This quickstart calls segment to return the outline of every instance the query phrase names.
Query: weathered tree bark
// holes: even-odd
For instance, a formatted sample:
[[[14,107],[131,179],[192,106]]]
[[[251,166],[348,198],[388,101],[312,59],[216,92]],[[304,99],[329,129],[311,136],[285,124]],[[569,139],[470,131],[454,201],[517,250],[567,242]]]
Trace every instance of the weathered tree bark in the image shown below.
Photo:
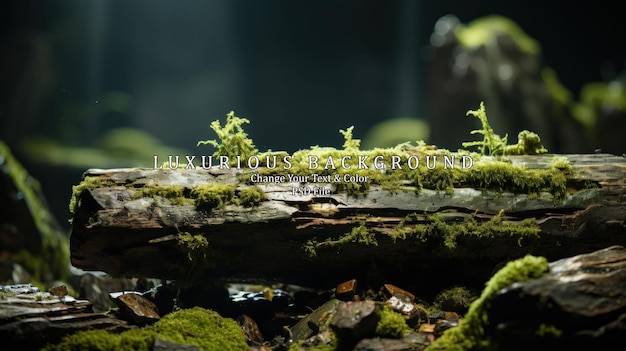
[[[83,177],[99,177],[105,185],[85,189],[78,193],[70,242],[72,264],[78,268],[105,271],[113,274],[171,279],[198,273],[207,278],[279,280],[286,282],[332,286],[338,282],[354,278],[375,284],[392,281],[407,287],[423,284],[425,278],[439,284],[481,284],[488,279],[499,263],[528,254],[544,256],[552,260],[592,251],[612,245],[626,245],[626,158],[607,154],[559,155],[571,161],[574,171],[568,183],[576,187],[561,201],[556,202],[549,194],[534,195],[505,193],[473,188],[457,188],[452,193],[407,187],[394,194],[373,184],[365,194],[351,195],[335,192],[334,184],[325,184],[331,194],[302,196],[292,191],[299,183],[257,183],[268,198],[256,206],[248,207],[232,204],[211,208],[189,204],[176,204],[165,197],[137,195],[147,184],[163,187],[174,185],[191,189],[199,185],[215,183],[236,185],[240,189],[249,187],[250,170],[221,169],[135,169],[87,170]],[[203,266],[177,243],[176,233],[203,234],[209,243]],[[536,156],[511,156],[512,164],[523,164],[529,168],[547,167],[553,155]],[[497,227],[480,226],[491,220]],[[419,235],[425,231],[436,236]],[[595,184],[585,188],[581,184]]]

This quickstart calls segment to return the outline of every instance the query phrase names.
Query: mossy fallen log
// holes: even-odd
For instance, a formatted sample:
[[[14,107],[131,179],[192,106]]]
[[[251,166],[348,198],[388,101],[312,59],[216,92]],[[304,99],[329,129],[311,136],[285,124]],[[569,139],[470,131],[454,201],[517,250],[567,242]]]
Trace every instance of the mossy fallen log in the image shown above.
[[[614,245],[626,245],[626,158],[609,154],[567,155],[533,155],[474,159],[471,167],[419,169],[374,170],[394,179],[393,187],[368,172],[353,168],[351,173],[321,167],[303,171],[260,168],[255,169],[218,167],[187,169],[91,169],[86,171],[80,184],[74,187],[72,203],[71,263],[78,268],[103,271],[116,275],[188,280],[209,278],[273,280],[332,286],[339,281],[355,278],[375,284],[392,281],[398,284],[418,284],[425,280],[480,284],[488,279],[499,263],[531,254],[554,260]],[[307,182],[290,181],[290,175],[308,175]],[[343,178],[347,174],[369,178],[361,182],[356,178]]]

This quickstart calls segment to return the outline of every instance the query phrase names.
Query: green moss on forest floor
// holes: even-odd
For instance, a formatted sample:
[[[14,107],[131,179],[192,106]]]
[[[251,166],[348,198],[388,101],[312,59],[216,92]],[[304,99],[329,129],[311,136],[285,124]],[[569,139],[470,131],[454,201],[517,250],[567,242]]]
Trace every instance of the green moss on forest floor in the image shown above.
[[[184,344],[195,345],[205,351],[240,350],[244,351],[249,349],[246,338],[238,324],[233,319],[221,317],[217,312],[198,307],[193,308],[180,310],[166,315],[154,324],[146,327],[128,330],[120,333],[116,333],[103,330],[88,330],[75,333],[65,337],[56,345],[48,344],[41,351],[64,350],[83,350],[118,351],[128,350],[139,351],[143,350],[147,351],[152,350],[156,338]]]

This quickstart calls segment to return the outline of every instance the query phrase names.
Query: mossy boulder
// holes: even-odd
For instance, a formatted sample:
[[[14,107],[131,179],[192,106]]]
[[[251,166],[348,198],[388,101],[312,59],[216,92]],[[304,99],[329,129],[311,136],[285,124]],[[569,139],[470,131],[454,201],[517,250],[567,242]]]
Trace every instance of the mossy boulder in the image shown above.
[[[180,310],[164,316],[151,326],[125,331],[121,333],[115,333],[104,330],[96,330],[82,331],[65,337],[57,344],[45,346],[41,351],[68,350],[66,351],[76,350],[147,351],[151,350],[156,338],[183,344],[195,345],[204,351],[225,351],[248,350],[246,338],[238,324],[233,319],[221,317],[217,312],[198,307]]]
[[[12,153],[7,144],[0,140],[0,199],[2,210],[0,214],[0,224],[3,228],[0,232],[0,242],[2,242],[4,259],[16,262],[23,266],[30,274],[35,283],[43,283],[66,279],[69,273],[69,261],[70,251],[68,237],[48,207],[48,203],[43,194],[39,181],[31,176],[28,171]]]

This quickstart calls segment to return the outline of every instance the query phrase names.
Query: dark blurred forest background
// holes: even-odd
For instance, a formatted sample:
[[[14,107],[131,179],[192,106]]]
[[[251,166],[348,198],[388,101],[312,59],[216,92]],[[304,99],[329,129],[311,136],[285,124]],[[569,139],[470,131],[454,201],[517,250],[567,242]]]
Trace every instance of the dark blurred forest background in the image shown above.
[[[212,154],[210,147],[196,147],[197,141],[216,138],[209,126],[212,120],[223,120],[230,110],[252,122],[244,128],[260,150],[293,151],[315,145],[341,147],[344,139],[338,130],[354,125],[355,138],[362,138],[364,147],[386,146],[393,141],[421,141],[456,150],[469,139],[475,122],[464,115],[467,110],[476,109],[483,100],[497,133],[508,133],[511,143],[521,129],[531,129],[542,137],[551,153],[591,153],[598,149],[619,154],[624,153],[624,67],[626,60],[626,22],[614,3],[597,1],[574,5],[555,1],[413,1],[409,0],[313,1],[273,0],[154,1],[6,0],[0,3],[0,137],[40,183],[56,215],[64,224],[72,185],[79,183],[82,172],[87,169],[152,165],[151,154]],[[455,27],[493,14],[509,18],[540,45],[540,52],[514,51],[506,40],[496,42],[497,60],[488,48],[478,53],[461,48],[450,36]],[[591,82],[613,96],[605,100],[596,88],[590,95],[596,107],[582,106],[582,90]],[[612,102],[603,135],[591,108],[606,109],[606,101]],[[472,65],[473,61],[495,66],[497,79],[488,78]],[[465,73],[470,65],[475,73]]]

